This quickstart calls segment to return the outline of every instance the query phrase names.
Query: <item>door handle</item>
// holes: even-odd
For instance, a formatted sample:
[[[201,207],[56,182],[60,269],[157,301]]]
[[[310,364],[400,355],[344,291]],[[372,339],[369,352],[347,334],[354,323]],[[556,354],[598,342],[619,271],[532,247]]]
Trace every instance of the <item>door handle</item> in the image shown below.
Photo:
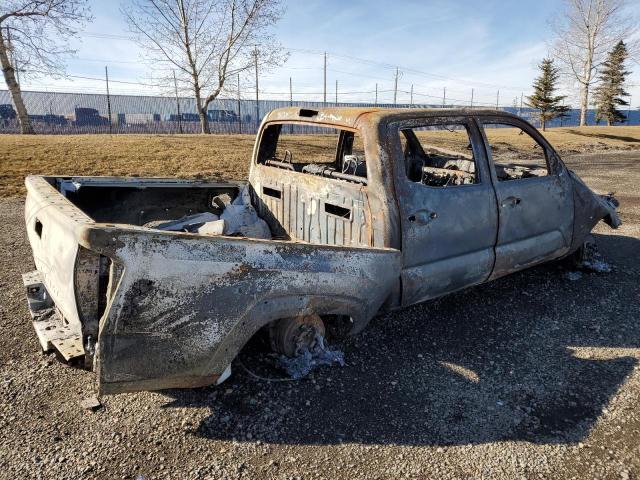
[[[416,212],[408,217],[409,221],[418,225],[424,225],[437,218],[438,216],[436,212],[430,212],[425,210],[421,210]]]
[[[501,207],[505,208],[507,207],[511,207],[513,208],[521,203],[521,199],[517,197],[513,196],[510,196],[506,198],[501,202]]]

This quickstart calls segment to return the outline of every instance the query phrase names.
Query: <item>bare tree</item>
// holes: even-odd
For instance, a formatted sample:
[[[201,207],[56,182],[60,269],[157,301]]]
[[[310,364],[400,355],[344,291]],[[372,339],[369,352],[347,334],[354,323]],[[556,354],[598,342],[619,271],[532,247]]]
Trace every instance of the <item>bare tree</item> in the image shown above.
[[[87,4],[87,0],[1,0],[0,5],[0,63],[5,80],[15,106],[22,134],[34,134],[22,97],[20,86],[16,78],[16,69],[24,76],[59,75],[64,73],[64,57],[74,51],[68,46],[68,39],[77,33],[77,28],[92,19]]]
[[[260,66],[271,66],[281,64],[286,58],[286,54],[269,32],[282,15],[280,0],[134,0],[132,4],[123,4],[121,10],[138,42],[145,51],[157,78],[166,85],[172,85],[174,70],[181,85],[187,85],[194,95],[203,134],[210,131],[207,111],[209,104],[223,92],[227,81],[235,77],[239,73],[255,66],[256,61]]]
[[[557,37],[553,49],[553,54],[563,68],[563,72],[579,83],[580,89],[580,126],[586,125],[586,118],[589,102],[590,89],[596,80],[596,75],[607,54],[618,42],[629,39],[638,29],[638,20],[626,10],[627,0],[565,0],[565,10],[557,21],[552,21],[552,27]],[[634,50],[637,45],[629,45],[630,50]]]

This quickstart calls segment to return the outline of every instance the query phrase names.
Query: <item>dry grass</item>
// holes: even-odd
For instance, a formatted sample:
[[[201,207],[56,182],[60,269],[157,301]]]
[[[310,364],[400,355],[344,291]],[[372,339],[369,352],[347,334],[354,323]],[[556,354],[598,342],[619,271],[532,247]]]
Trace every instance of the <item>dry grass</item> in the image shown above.
[[[12,135],[1,135],[0,140],[0,197],[20,195],[24,194],[23,177],[30,174],[63,175],[93,175],[191,177],[214,177],[218,174],[230,179],[242,179],[246,177],[254,140],[252,135],[203,136],[197,135],[115,135],[28,136]]]
[[[124,175],[180,177],[221,177],[240,180],[246,178],[254,140],[253,135],[120,135],[34,136],[0,135],[0,197],[19,196],[24,194],[23,178],[28,174],[67,175]],[[545,135],[556,148],[564,153],[585,152],[603,150],[624,150],[640,148],[640,127],[588,127],[553,129],[547,131]],[[514,129],[495,129],[492,141],[509,142],[517,148],[526,148],[527,137],[518,135]],[[317,137],[306,138],[302,136],[298,139],[313,148],[321,140]],[[442,135],[451,135],[445,131]]]
[[[571,127],[555,128],[542,132],[545,137],[559,152],[564,154],[592,152],[602,150],[621,150],[640,149],[640,126],[622,127],[624,126],[608,127]],[[519,129],[500,129],[490,129],[488,135],[492,140],[511,143],[517,148],[531,145],[527,135],[518,135]]]
[[[542,133],[545,137],[561,154],[586,153],[608,150],[623,150],[640,149],[640,125],[630,127],[579,127],[556,128],[550,129]],[[490,144],[498,147],[502,146],[519,151],[528,152],[533,152],[534,143],[528,135],[520,135],[520,130],[513,128],[487,128],[486,131]],[[418,136],[422,141],[429,140],[434,140],[439,146],[459,151],[467,142],[467,135],[459,130],[451,132],[444,130],[437,131],[419,131]]]

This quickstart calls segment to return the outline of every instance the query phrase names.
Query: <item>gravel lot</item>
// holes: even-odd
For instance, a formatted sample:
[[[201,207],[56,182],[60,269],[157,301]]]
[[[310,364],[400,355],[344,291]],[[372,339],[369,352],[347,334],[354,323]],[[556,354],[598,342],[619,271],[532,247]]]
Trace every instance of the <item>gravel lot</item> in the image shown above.
[[[24,230],[21,200],[5,199],[0,202],[0,257],[0,477],[5,478],[225,478],[595,478],[640,479],[640,286],[640,152],[605,153],[571,157],[568,162],[596,191],[617,191],[624,226],[616,232],[601,224],[596,231],[601,250],[615,270],[607,274],[586,273],[572,281],[558,264],[542,266],[407,310],[377,317],[364,333],[339,345],[345,352],[346,367],[322,368],[300,382],[268,382],[254,379],[237,363],[232,378],[220,387],[108,396],[99,412],[83,410],[79,403],[92,392],[93,374],[64,365],[38,351],[19,275],[34,268]],[[243,364],[264,376],[281,377],[257,344],[241,354]]]

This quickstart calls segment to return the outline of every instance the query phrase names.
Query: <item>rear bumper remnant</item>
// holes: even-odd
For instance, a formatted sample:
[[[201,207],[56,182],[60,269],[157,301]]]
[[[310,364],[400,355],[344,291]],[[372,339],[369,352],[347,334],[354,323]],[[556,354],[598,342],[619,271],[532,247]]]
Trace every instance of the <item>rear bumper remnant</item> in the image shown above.
[[[41,273],[36,270],[23,275],[23,283],[26,289],[29,308],[33,321],[33,325],[43,352],[57,351],[67,362],[84,356],[84,351],[81,332],[77,332],[58,312],[42,280]]]

